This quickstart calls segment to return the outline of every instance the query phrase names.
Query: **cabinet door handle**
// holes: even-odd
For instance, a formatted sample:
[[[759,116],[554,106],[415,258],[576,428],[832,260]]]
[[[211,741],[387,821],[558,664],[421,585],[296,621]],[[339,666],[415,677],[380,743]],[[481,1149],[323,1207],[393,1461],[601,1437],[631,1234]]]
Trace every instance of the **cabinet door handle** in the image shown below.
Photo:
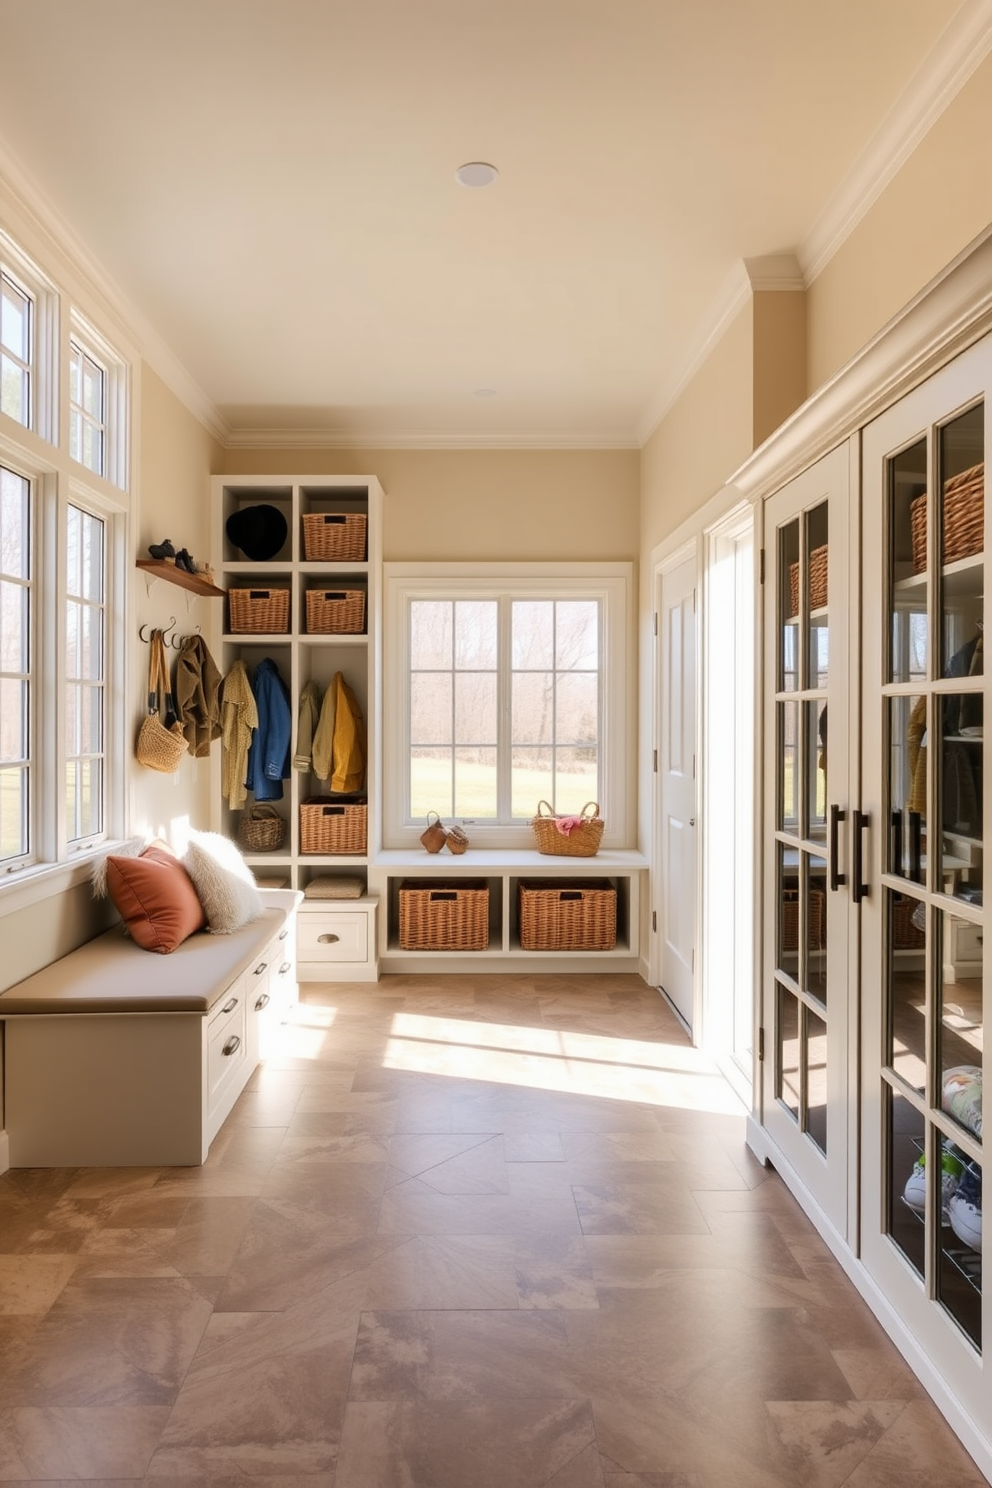
[[[227,1014],[233,1011],[238,1005],[238,1000],[237,996],[233,996],[229,1001],[222,1009],[222,1014]]]
[[[281,941],[283,940],[288,936],[288,927],[282,930],[277,938]]]
[[[241,1043],[239,1035],[232,1035],[223,1046],[222,1053],[226,1056],[231,1056],[237,1051]]]
[[[268,993],[262,993],[256,1001],[254,1008],[255,1011],[262,1011],[268,1005],[270,998]]]
[[[863,834],[870,824],[870,814],[855,809],[853,813],[853,869],[852,902],[859,904],[870,895],[870,886],[864,882],[863,857]]]
[[[830,804],[830,840],[829,844],[830,866],[830,890],[834,892],[847,883],[847,875],[839,872],[839,825],[847,820],[847,813],[836,804]]]
[[[922,833],[922,814],[912,810],[909,814],[910,834],[910,878],[913,883],[921,883]]]
[[[337,943],[340,938],[337,934],[329,933],[318,936],[318,943],[327,944]]]
[[[279,975],[284,975],[291,970],[292,963],[287,961],[282,964],[279,969]]]
[[[262,962],[255,970],[254,974],[257,976],[263,973],[267,968],[267,962]]]

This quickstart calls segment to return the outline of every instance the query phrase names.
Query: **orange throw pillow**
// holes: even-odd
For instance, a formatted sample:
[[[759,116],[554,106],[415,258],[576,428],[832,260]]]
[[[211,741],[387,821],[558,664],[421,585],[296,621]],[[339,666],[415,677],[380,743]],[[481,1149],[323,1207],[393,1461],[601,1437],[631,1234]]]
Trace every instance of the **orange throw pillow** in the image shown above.
[[[135,943],[144,949],[165,954],[171,952],[192,934],[205,926],[206,918],[192,881],[181,862],[165,848],[153,844],[137,857],[107,856],[107,885],[109,893]]]

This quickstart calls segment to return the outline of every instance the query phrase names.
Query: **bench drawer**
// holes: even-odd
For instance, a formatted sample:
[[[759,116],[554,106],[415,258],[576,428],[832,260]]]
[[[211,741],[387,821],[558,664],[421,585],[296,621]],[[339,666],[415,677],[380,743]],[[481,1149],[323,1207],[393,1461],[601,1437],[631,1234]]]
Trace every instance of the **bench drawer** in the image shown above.
[[[243,1084],[244,1068],[248,1056],[246,1007],[247,983],[254,978],[249,971],[237,979],[230,987],[209,1019],[207,1034],[207,1099],[208,1125],[212,1135],[232,1104]]]
[[[330,915],[300,915],[298,921],[298,954],[301,962],[364,962],[368,959],[369,945],[369,919],[367,913],[343,912]]]

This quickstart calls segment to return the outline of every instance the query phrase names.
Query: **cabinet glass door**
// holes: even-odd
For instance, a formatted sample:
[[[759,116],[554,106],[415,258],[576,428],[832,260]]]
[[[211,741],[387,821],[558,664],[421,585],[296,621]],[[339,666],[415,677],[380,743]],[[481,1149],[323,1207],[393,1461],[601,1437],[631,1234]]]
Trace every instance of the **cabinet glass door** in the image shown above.
[[[981,1110],[984,1007],[983,843],[985,835],[983,705],[985,500],[984,459],[988,416],[984,377],[990,349],[977,347],[869,427],[864,436],[864,657],[862,707],[867,896],[864,906],[862,948],[864,1091],[862,1218],[863,1253],[867,1264],[927,1348],[950,1350],[962,1375],[977,1378],[984,1341],[981,1214],[983,1156]]]
[[[771,806],[765,836],[767,885],[763,995],[764,1059],[763,1101],[765,1126],[815,1198],[843,1233],[846,1225],[848,1160],[847,1091],[847,932],[849,900],[840,863],[847,819],[848,782],[848,452],[846,447],[825,458],[767,503],[765,516],[767,712],[766,802]]]

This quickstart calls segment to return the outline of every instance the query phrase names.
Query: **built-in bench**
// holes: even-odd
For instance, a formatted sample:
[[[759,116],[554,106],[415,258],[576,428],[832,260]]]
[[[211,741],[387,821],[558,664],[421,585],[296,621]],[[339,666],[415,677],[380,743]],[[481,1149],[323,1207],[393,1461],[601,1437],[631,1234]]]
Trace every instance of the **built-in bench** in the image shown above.
[[[295,999],[295,911],[301,896],[290,890],[266,890],[264,915],[230,935],[195,934],[167,956],[143,951],[117,926],[0,994],[0,1018],[4,1023],[5,1121],[12,1167],[197,1165],[204,1161],[212,1141],[259,1061],[271,1023],[282,1019]]]

